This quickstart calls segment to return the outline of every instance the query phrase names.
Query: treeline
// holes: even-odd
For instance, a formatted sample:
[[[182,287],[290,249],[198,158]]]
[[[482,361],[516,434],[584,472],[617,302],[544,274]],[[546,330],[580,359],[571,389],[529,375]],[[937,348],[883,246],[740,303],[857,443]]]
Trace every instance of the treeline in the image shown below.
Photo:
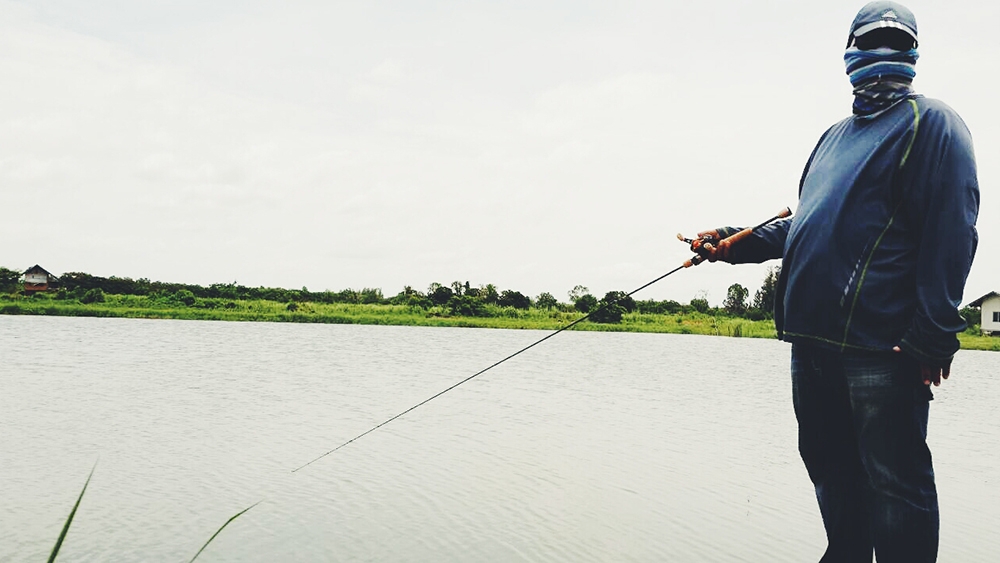
[[[748,304],[749,291],[738,283],[731,286],[722,307],[712,308],[704,297],[697,297],[686,304],[671,300],[636,300],[620,291],[610,291],[598,299],[585,286],[579,285],[568,292],[569,302],[561,302],[550,293],[544,292],[532,298],[519,291],[508,289],[501,290],[493,284],[473,286],[468,282],[454,282],[448,285],[433,283],[423,292],[406,285],[397,295],[386,297],[379,288],[347,289],[339,291],[311,291],[306,288],[292,289],[244,286],[237,283],[202,285],[161,282],[123,277],[100,277],[81,272],[69,272],[62,275],[51,297],[61,300],[77,300],[86,304],[104,302],[104,295],[121,295],[144,296],[168,304],[190,307],[234,307],[235,301],[262,300],[286,303],[288,311],[297,311],[302,303],[400,305],[430,310],[434,309],[444,314],[456,316],[485,317],[498,316],[507,308],[524,310],[535,309],[590,313],[593,321],[605,323],[618,323],[626,313],[673,314],[701,313],[750,318],[756,320],[769,318],[773,307],[778,268],[770,269],[761,287]],[[20,273],[0,267],[0,292],[17,293]]]

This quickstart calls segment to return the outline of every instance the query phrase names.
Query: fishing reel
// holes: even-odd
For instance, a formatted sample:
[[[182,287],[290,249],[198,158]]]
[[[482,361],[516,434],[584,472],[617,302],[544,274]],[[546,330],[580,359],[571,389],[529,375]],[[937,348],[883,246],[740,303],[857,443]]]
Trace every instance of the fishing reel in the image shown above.
[[[775,216],[754,227],[746,228],[722,227],[716,229],[694,239],[689,239],[678,233],[677,238],[681,241],[690,245],[690,249],[697,254],[682,264],[683,268],[695,266],[712,257],[716,248],[724,241],[731,245],[736,243],[749,236],[755,231],[776,220],[792,216],[791,208],[786,207]]]
[[[711,232],[694,239],[687,238],[678,232],[677,239],[689,245],[691,251],[697,254],[693,257],[685,262],[685,267],[695,266],[710,258],[714,249],[718,247],[719,242],[740,232],[742,230],[731,227],[721,227]]]

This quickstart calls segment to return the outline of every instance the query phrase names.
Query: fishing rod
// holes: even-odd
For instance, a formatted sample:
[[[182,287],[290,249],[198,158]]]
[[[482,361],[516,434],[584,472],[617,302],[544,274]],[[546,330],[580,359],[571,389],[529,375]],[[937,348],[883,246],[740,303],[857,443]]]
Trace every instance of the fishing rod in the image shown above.
[[[774,221],[791,216],[791,209],[786,207],[776,215],[753,227],[745,228],[723,239],[711,236],[700,237],[696,239],[687,239],[678,233],[679,239],[689,244],[692,251],[698,253],[677,267],[647,283],[625,294],[606,302],[590,312],[568,324],[456,383],[399,413],[291,471],[294,473],[341,449],[378,429],[490,370],[589,318],[599,311],[617,303],[679,271],[702,263],[713,250],[723,243],[732,244],[745,238],[758,229]]]

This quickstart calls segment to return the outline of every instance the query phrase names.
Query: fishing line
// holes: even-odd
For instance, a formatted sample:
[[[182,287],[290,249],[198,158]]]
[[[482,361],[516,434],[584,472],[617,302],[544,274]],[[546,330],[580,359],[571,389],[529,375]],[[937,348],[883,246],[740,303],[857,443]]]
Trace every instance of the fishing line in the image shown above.
[[[676,268],[629,292],[605,303],[592,311],[553,332],[441,391],[416,404],[304,464],[292,470],[293,473],[306,467],[339,450],[395,420],[494,368],[570,328],[586,320],[599,311],[617,303],[679,271],[699,264],[707,258],[700,251],[705,245],[710,249],[724,241],[732,244],[748,236],[754,231],[778,219],[787,217],[791,215],[791,209],[786,207],[775,216],[753,227],[744,229],[733,235],[721,240],[715,237],[698,238],[693,241],[689,241],[678,235],[680,239],[691,243],[691,249],[700,252]]]

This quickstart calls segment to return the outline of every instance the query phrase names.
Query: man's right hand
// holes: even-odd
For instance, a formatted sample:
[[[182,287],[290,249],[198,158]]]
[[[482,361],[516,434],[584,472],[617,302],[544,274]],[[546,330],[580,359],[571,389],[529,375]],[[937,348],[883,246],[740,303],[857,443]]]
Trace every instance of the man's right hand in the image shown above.
[[[715,262],[719,260],[731,263],[732,257],[732,244],[725,239],[740,231],[732,227],[721,227],[716,229],[700,232],[696,235],[700,238],[709,238],[718,242],[707,242],[701,245],[697,252],[710,262]]]

